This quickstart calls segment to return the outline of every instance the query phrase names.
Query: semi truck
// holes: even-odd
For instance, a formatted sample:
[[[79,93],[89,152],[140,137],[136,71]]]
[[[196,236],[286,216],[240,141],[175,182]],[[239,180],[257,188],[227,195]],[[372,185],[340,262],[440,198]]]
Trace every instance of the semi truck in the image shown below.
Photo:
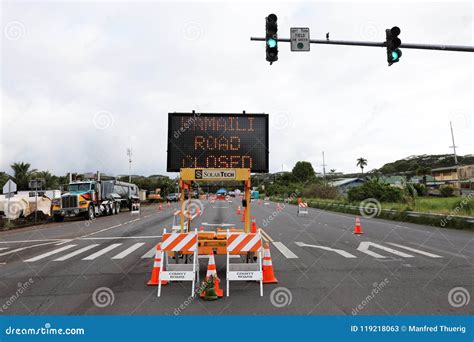
[[[57,222],[61,222],[67,217],[76,217],[81,216],[86,219],[91,220],[98,216],[113,215],[118,214],[122,208],[132,208],[132,204],[139,203],[139,189],[135,184],[123,182],[113,179],[101,179],[101,175],[98,171],[96,174],[85,174],[85,180],[70,181],[68,187],[68,191],[53,201],[52,206],[53,219]]]

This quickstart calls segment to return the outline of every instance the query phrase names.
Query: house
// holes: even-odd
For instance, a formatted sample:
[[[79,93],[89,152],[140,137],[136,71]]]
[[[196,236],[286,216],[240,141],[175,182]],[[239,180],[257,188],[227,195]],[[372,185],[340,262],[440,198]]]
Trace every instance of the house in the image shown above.
[[[453,186],[457,190],[466,190],[470,191],[474,189],[474,165],[465,165],[463,166],[457,165],[454,166],[444,167],[432,169],[432,175],[434,178],[436,183],[443,184],[447,184]]]
[[[328,182],[328,184],[339,189],[340,195],[347,196],[348,191],[352,188],[355,187],[362,185],[365,181],[364,179],[360,178],[339,178],[341,179],[336,179],[332,181]]]
[[[381,181],[384,183],[394,187],[402,188],[404,187],[406,183],[406,178],[403,176],[397,175],[393,175],[391,176],[381,177]]]

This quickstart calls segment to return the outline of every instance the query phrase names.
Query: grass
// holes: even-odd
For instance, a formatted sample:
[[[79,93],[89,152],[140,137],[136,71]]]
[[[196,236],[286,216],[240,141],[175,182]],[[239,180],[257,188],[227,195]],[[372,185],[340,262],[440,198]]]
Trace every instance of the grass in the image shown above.
[[[401,211],[409,210],[421,212],[432,213],[444,214],[448,215],[452,213],[454,209],[458,204],[460,200],[460,197],[449,197],[445,198],[431,197],[420,197],[416,198],[414,204],[410,205],[402,203],[382,203],[382,207],[388,209],[393,209]],[[460,207],[457,211],[457,215],[461,215],[470,216],[470,211],[465,207]]]
[[[459,207],[454,214],[464,216],[471,216],[472,212],[468,206],[460,206],[458,205],[461,200],[461,197],[449,197],[445,198],[439,197],[417,197],[413,204],[403,203],[393,203],[385,202],[381,203],[382,208],[396,210],[401,212],[408,211],[415,211],[427,213],[445,214],[446,215],[453,214],[454,208]],[[307,202],[312,201],[327,204],[333,203],[340,204],[348,204],[357,205],[360,203],[348,203],[346,199],[317,199],[305,199]],[[474,199],[470,200],[474,202]],[[472,207],[471,203],[470,207]]]

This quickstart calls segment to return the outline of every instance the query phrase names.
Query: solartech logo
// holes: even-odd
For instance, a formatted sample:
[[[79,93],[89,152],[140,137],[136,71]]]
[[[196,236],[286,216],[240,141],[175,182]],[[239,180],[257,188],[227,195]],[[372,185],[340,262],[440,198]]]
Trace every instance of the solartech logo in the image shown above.
[[[235,170],[230,170],[208,169],[204,170],[202,169],[196,169],[195,172],[195,179],[234,179],[236,178],[236,174]]]

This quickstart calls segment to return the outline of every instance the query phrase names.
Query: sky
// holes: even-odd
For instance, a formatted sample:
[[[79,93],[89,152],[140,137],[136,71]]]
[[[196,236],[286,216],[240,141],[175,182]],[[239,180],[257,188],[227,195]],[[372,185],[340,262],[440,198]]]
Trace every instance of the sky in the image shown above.
[[[327,31],[332,39],[372,41],[385,41],[385,29],[396,25],[401,28],[400,39],[406,43],[438,43],[473,46],[473,29],[474,19],[472,3],[406,2],[365,3],[249,2],[220,3],[214,2],[22,2],[1,2],[1,36],[0,171],[12,172],[9,165],[18,161],[29,162],[33,168],[59,174],[100,170],[110,175],[128,174],[127,148],[132,147],[132,174],[166,174],[167,117],[169,112],[235,113],[268,113],[270,120],[270,172],[290,170],[298,160],[310,161],[318,173],[322,171],[322,150],[325,154],[326,168],[348,173],[357,172],[356,159],[362,156],[368,160],[367,170],[378,168],[386,163],[413,155],[452,153],[449,121],[453,122],[458,155],[473,154],[473,53],[404,49],[400,62],[388,67],[384,48],[319,45],[311,44],[311,52],[291,52],[289,43],[279,43],[279,60],[271,66],[265,61],[265,42],[250,42],[249,37],[264,37],[265,17],[272,12],[278,16],[279,37],[288,39],[290,27],[310,27],[311,39],[324,39]]]

